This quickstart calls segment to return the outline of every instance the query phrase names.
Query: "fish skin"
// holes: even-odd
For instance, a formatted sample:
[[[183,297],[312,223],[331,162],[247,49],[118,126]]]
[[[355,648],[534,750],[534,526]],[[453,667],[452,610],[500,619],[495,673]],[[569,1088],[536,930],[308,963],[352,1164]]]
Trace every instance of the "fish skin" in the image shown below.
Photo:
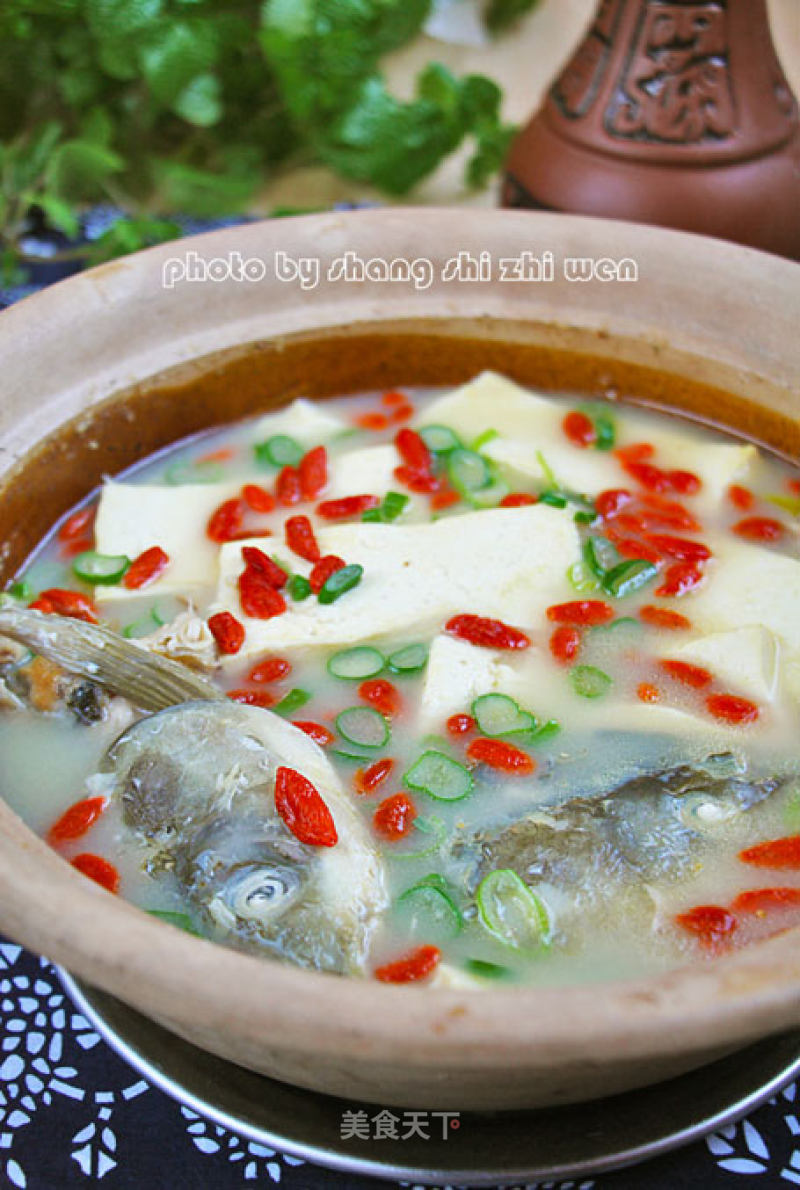
[[[124,825],[150,847],[148,869],[156,879],[171,875],[212,934],[242,948],[263,953],[308,967],[343,973],[363,973],[370,940],[388,900],[383,865],[363,823],[322,750],[306,734],[274,714],[238,703],[197,701],[170,708],[137,722],[111,746],[101,767],[114,778],[113,796],[120,798]],[[275,771],[284,764],[302,773],[317,788],[332,814],[340,841],[332,848],[305,846],[290,833],[274,806]]]

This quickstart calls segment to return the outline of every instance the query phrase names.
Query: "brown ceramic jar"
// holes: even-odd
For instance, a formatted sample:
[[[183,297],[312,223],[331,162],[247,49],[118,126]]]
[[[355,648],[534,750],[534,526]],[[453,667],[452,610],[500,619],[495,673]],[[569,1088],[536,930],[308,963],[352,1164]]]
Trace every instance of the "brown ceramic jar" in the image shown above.
[[[765,0],[601,0],[588,33],[550,89],[543,106],[511,146],[503,195],[504,206],[566,211],[630,219],[719,236],[800,260],[800,127],[797,105],[782,71],[771,39]]]

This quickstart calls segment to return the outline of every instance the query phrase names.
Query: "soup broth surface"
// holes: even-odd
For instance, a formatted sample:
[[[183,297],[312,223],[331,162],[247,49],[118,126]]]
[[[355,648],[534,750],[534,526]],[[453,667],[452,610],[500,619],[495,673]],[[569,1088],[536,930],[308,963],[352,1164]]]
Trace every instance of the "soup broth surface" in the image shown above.
[[[94,618],[130,640],[205,674],[228,698],[154,715],[0,639],[0,770],[4,800],[81,871],[175,926],[277,959],[397,982],[481,988],[499,981],[561,984],[622,978],[707,959],[800,922],[800,616],[800,481],[797,470],[743,442],[699,426],[619,403],[540,397],[488,372],[457,391],[376,392],[287,409],[181,442],[112,480],[56,527],[3,598],[8,606]],[[260,737],[266,710],[280,719],[278,736]]]

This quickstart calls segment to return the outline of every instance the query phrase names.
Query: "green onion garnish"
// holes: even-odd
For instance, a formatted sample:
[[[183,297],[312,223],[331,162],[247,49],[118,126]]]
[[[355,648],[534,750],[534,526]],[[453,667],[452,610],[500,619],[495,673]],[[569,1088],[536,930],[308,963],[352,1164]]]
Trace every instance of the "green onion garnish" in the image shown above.
[[[557,490],[546,490],[539,494],[539,503],[560,509],[566,508],[568,500],[566,495]]]
[[[386,663],[384,656],[379,650],[368,646],[356,646],[339,652],[330,657],[327,663],[327,669],[330,674],[335,677],[348,680],[360,680],[376,676],[383,670]]]
[[[572,668],[569,676],[576,694],[589,699],[602,697],[608,693],[613,684],[611,677],[603,671],[596,667],[588,665],[579,665]]]
[[[573,564],[567,571],[567,577],[571,585],[576,592],[581,594],[588,593],[598,590],[600,584],[598,579],[585,561],[581,560]]]
[[[467,769],[462,765],[443,753],[433,750],[424,752],[403,778],[404,784],[410,789],[423,792],[438,800],[453,801],[462,799],[469,793],[473,785],[472,777]]]
[[[409,503],[409,497],[405,494],[393,491],[388,491],[379,507],[365,510],[361,515],[361,520],[370,523],[391,523],[397,519]]]
[[[464,497],[469,498],[472,494],[480,489],[488,486],[492,480],[492,474],[489,464],[479,453],[463,448],[456,448],[447,457],[447,471],[450,482],[457,492]]]
[[[311,595],[312,591],[310,583],[307,578],[297,574],[290,577],[286,588],[292,600],[296,602],[303,601]]]
[[[301,688],[293,688],[271,709],[276,713],[283,715],[290,715],[309,702],[312,696],[310,692]]]
[[[419,434],[430,451],[436,454],[446,455],[463,445],[458,435],[449,427],[442,425],[434,424],[420,429]]]
[[[550,915],[543,900],[519,878],[516,872],[510,869],[499,869],[488,874],[478,887],[476,898],[481,921],[492,934],[507,945],[519,951],[532,952],[539,951],[548,945],[551,934]]]
[[[602,586],[606,593],[615,598],[622,598],[640,590],[654,579],[658,573],[657,567],[652,563],[643,559],[631,559],[620,563],[602,576]]]
[[[317,597],[320,604],[331,604],[341,596],[355,587],[360,582],[364,572],[362,566],[357,564],[349,564],[334,573],[326,580]]]
[[[255,457],[259,463],[271,465],[276,467],[295,466],[300,462],[304,453],[302,446],[294,439],[286,435],[276,435],[263,442],[254,446]]]
[[[426,666],[428,659],[428,647],[422,643],[413,643],[402,647],[391,654],[388,659],[388,667],[390,672],[399,676],[413,674],[419,672]]]
[[[590,536],[584,541],[582,549],[583,558],[589,568],[595,576],[602,579],[607,571],[612,569],[620,563],[620,555],[615,546],[607,539],[601,536]]]
[[[347,742],[363,748],[377,749],[387,744],[390,737],[390,730],[386,718],[373,708],[358,705],[344,710],[336,717],[336,726],[340,734]]]
[[[77,555],[72,564],[72,569],[77,578],[86,583],[94,585],[115,585],[119,583],[130,566],[130,559],[123,555],[106,555],[93,551],[87,551]]]
[[[164,474],[165,482],[170,485],[175,486],[190,484],[209,484],[218,482],[224,477],[224,468],[219,462],[196,462],[181,460],[173,463],[167,467]]]
[[[539,745],[548,742],[559,734],[562,730],[561,725],[556,719],[550,719],[534,730],[525,742],[532,745]]]
[[[526,731],[533,731],[536,727],[536,721],[530,713],[521,709],[514,699],[500,693],[491,693],[478,697],[472,704],[472,713],[481,732],[485,735],[493,737]]]
[[[185,913],[154,909],[150,909],[145,911],[151,916],[197,937],[201,936],[190,917]]]
[[[499,964],[486,960],[473,958],[468,958],[464,964],[464,970],[470,974],[481,978],[498,980],[513,978],[513,972],[508,968]]]
[[[500,437],[499,432],[495,429],[489,428],[478,435],[470,444],[470,449],[474,451],[478,452],[489,443]]]
[[[443,941],[458,934],[463,927],[463,917],[456,903],[453,890],[446,880],[436,873],[427,876],[400,894],[395,905],[396,912],[409,936],[430,942]]]
[[[33,598],[34,592],[33,586],[25,580],[17,580],[11,584],[8,590],[8,594],[14,599],[27,602]]]

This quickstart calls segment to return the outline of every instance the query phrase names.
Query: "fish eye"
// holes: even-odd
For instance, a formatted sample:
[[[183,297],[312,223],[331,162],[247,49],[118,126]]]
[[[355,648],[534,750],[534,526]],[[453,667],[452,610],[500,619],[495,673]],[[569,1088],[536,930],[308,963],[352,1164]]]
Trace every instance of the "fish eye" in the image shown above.
[[[284,912],[295,899],[300,889],[300,878],[289,869],[250,869],[229,888],[226,900],[236,916],[245,919],[261,921]]]

